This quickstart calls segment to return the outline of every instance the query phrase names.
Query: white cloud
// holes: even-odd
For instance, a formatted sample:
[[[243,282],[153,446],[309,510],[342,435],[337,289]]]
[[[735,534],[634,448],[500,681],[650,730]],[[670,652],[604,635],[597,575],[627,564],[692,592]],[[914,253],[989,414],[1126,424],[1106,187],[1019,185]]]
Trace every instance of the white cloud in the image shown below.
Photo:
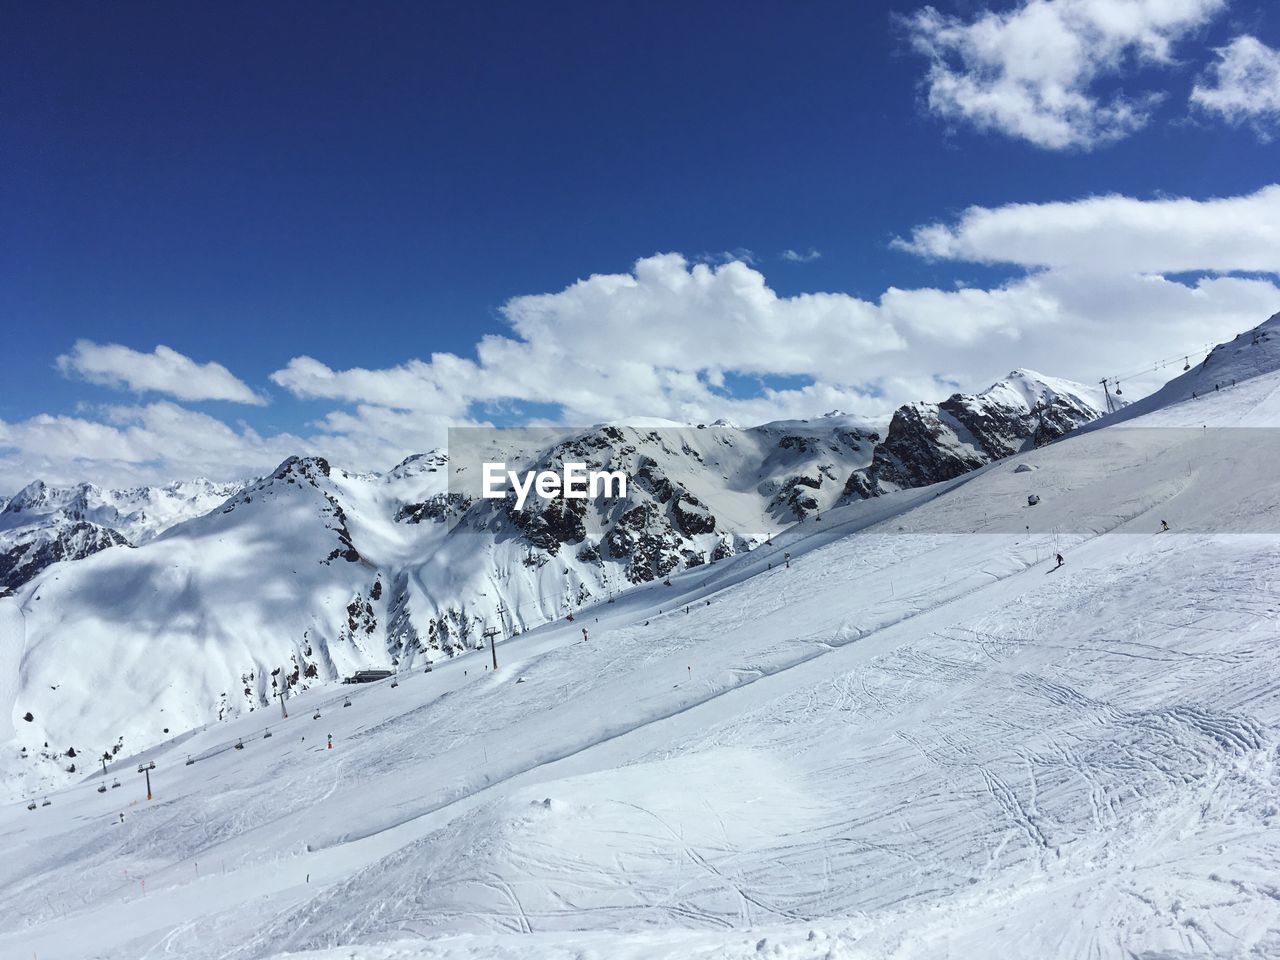
[[[292,454],[314,452],[314,444],[288,432],[265,437],[247,427],[233,427],[218,418],[165,401],[139,406],[111,406],[72,416],[38,415],[19,422],[0,421],[0,481],[9,493],[38,478],[62,484],[87,480],[105,484],[122,485],[203,476],[218,480],[238,479],[258,475]]]
[[[889,288],[873,300],[831,291],[780,297],[760,271],[739,261],[712,267],[669,253],[638,260],[629,272],[591,275],[558,291],[513,298],[502,307],[507,333],[482,337],[470,358],[442,352],[382,369],[337,369],[300,355],[272,375],[273,381],[296,396],[329,401],[332,407],[303,434],[263,434],[167,402],[84,411],[74,418],[43,415],[0,425],[0,490],[10,491],[35,478],[123,483],[197,475],[228,478],[263,472],[291,453],[318,453],[355,470],[385,469],[408,454],[441,445],[447,428],[529,403],[554,405],[568,426],[647,415],[697,423],[724,416],[742,424],[813,415],[833,408],[883,419],[902,401],[940,399],[956,389],[977,390],[1020,365],[1087,382],[1152,365],[1145,382],[1126,381],[1126,395],[1178,371],[1154,369],[1154,360],[1227,339],[1280,311],[1279,185],[1240,198],[1145,200],[1110,196],[1069,202],[970,209],[952,223],[924,225],[900,246],[920,256],[1019,265],[1024,275],[987,288]],[[752,396],[725,390],[733,375],[759,378],[768,386]]]
[[[100,344],[84,339],[77,341],[70,352],[57,357],[56,364],[64,374],[77,376],[94,384],[140,392],[151,391],[162,393],[187,401],[221,400],[262,406],[267,402],[222,365],[212,362],[201,364],[164,345],[158,345],[152,353],[144,353],[119,344]]]
[[[593,276],[554,293],[513,298],[503,309],[513,335],[484,337],[473,361],[445,354],[383,370],[335,371],[311,359],[297,359],[272,378],[295,393],[362,404],[357,415],[331,415],[325,425],[336,434],[393,435],[414,418],[451,417],[472,403],[528,402],[560,404],[570,425],[645,415],[696,422],[727,416],[740,423],[806,416],[835,407],[869,416],[883,416],[904,400],[940,398],[956,383],[977,390],[1017,365],[1088,381],[1145,364],[1146,360],[1233,336],[1280,309],[1280,290],[1268,279],[1210,276],[1186,282],[1160,275],[1160,271],[1191,269],[1173,254],[1196,248],[1204,220],[1224,216],[1218,201],[1205,201],[1203,215],[1163,221],[1157,232],[1170,249],[1154,262],[1132,236],[1109,259],[1096,257],[1087,238],[1059,250],[1061,227],[1055,212],[1030,209],[1010,249],[1032,251],[1029,275],[989,289],[887,289],[876,302],[834,292],[779,298],[759,271],[737,262],[714,269],[670,254],[638,260],[632,273]],[[765,390],[757,397],[728,397],[721,389],[726,374],[803,377],[804,386]],[[1196,269],[1208,262],[1226,271],[1279,268],[1247,244],[1200,255]],[[936,244],[956,234],[938,253],[967,258],[1002,259],[959,228],[938,227],[929,235]],[[1102,232],[1118,229],[1113,217],[1087,217]],[[1209,246],[1220,245],[1228,233],[1209,233]]]
[[[1131,96],[1098,94],[1096,87],[1098,79],[1119,74],[1132,63],[1170,65],[1174,44],[1225,8],[1225,0],[1026,0],[1011,11],[984,11],[970,21],[947,15],[930,6],[904,19],[913,47],[931,60],[926,80],[928,109],[942,118],[970,123],[980,129],[997,131],[1047,149],[1090,148],[1123,137],[1146,124],[1159,94],[1148,91]]]
[[[678,417],[693,409],[710,409],[718,396],[713,386],[724,371],[753,374],[841,377],[850,358],[885,354],[905,346],[897,331],[881,322],[874,305],[843,293],[819,293],[779,298],[760,272],[737,260],[717,267],[690,263],[675,253],[641,259],[630,274],[593,275],[556,293],[515,297],[501,309],[514,336],[487,336],[477,344],[475,361],[444,353],[384,370],[333,370],[309,357],[296,358],[271,378],[296,395],[379,405],[441,416],[460,416],[474,403],[514,400],[563,405],[569,418],[585,423],[637,414]]]
[[[1250,122],[1265,141],[1272,136],[1270,128],[1280,121],[1280,51],[1269,47],[1252,36],[1242,35],[1215,51],[1218,59],[1201,82],[1194,87],[1191,96],[1192,103],[1205,111],[1216,114],[1232,123]]]
[[[705,252],[691,258],[695,262],[713,265],[719,265],[737,261],[750,265],[756,265],[760,260],[752,249],[740,247],[718,252]]]
[[[909,240],[894,242],[899,248],[931,258],[1085,270],[1101,273],[1171,273],[1193,271],[1229,272],[1244,271],[1280,273],[1280,185],[1272,185],[1245,196],[1204,200],[1181,198],[1142,200],[1113,195],[1064,202],[969,208],[952,224],[933,223],[916,229]]]
[[[781,258],[786,261],[800,263],[811,262],[820,258],[822,254],[814,248],[810,247],[806,252],[800,252],[789,248],[782,251]]]
[[[476,365],[450,354],[436,354],[430,362],[414,359],[394,368],[375,370],[358,368],[336,371],[309,356],[294,357],[285,367],[271,374],[271,380],[300,398],[362,402],[400,409],[431,410],[439,414],[461,416],[470,404],[465,395],[465,384],[475,379]]]

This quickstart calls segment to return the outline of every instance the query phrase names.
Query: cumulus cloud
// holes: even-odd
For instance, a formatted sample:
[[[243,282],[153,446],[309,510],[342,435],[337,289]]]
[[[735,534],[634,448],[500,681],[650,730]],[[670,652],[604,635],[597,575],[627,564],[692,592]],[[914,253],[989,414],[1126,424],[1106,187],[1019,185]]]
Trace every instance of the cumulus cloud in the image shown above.
[[[925,81],[928,108],[937,116],[1025,140],[1045,149],[1090,148],[1122,138],[1145,125],[1160,93],[1100,94],[1097,89],[1100,78],[1119,74],[1131,64],[1171,65],[1174,45],[1226,7],[1226,0],[1028,0],[1008,11],[987,10],[970,19],[944,14],[930,6],[903,20],[914,49],[930,59]]]
[[[262,406],[267,401],[217,362],[200,363],[164,345],[159,345],[149,354],[118,344],[101,344],[82,339],[77,341],[70,352],[57,357],[56,366],[66,375],[78,377],[94,384],[139,392],[149,391],[166,394],[187,401],[221,400]]]
[[[1013,236],[1006,254],[1004,245],[971,241],[962,225],[932,227],[912,250],[961,259],[1006,260],[1030,267],[1028,274],[992,288],[888,289],[875,301],[835,292],[779,297],[760,272],[739,262],[713,268],[670,253],[640,260],[630,273],[595,275],[553,293],[516,297],[502,308],[511,335],[486,337],[477,344],[475,360],[444,354],[382,370],[334,370],[309,358],[297,358],[272,378],[296,394],[360,405],[356,421],[344,413],[326,421],[334,433],[390,431],[416,417],[450,417],[477,403],[528,402],[558,405],[562,421],[576,425],[643,415],[697,423],[725,416],[742,423],[803,416],[834,407],[881,418],[904,400],[937,399],[957,384],[973,390],[1018,365],[1088,381],[1145,363],[1146,359],[1229,337],[1280,310],[1280,289],[1268,278],[1226,276],[1183,279],[1162,274],[1209,269],[1280,272],[1280,264],[1258,258],[1247,243],[1186,263],[1177,251],[1194,250],[1203,220],[1223,216],[1218,201],[1202,201],[1208,209],[1175,224],[1157,214],[1158,233],[1170,248],[1157,260],[1130,237],[1111,258],[1098,258],[1087,237],[1057,249],[1062,231],[1053,211],[1024,210],[1027,234]],[[749,397],[723,389],[728,374],[762,377],[771,386]],[[1101,234],[1119,227],[1097,212],[1086,218]],[[1159,207],[1168,201],[1125,201]],[[778,377],[800,381],[778,387]],[[1108,344],[1104,361],[1096,345]],[[996,212],[974,210],[966,218]]]
[[[436,354],[429,363],[414,358],[397,367],[374,370],[359,368],[336,371],[309,356],[294,357],[285,367],[271,374],[271,380],[300,398],[361,402],[403,409],[431,410],[442,415],[462,415],[470,402],[466,397],[465,384],[475,381],[476,364],[449,354]]]
[[[1205,112],[1215,114],[1234,124],[1250,123],[1264,140],[1269,140],[1280,118],[1280,51],[1267,46],[1253,36],[1242,35],[1215,51],[1218,59],[1192,91],[1191,102]]]
[[[446,446],[448,427],[484,425],[478,421],[407,412],[364,403],[351,410],[333,410],[298,434],[286,431],[262,433],[245,424],[232,425],[219,418],[167,401],[141,405],[110,405],[80,409],[75,416],[40,414],[21,421],[0,421],[0,493],[11,494],[35,479],[71,484],[87,480],[106,486],[123,487],[198,477],[221,481],[250,479],[262,475],[291,455],[321,455],[337,465],[358,471],[387,470],[408,455]]]
[[[16,423],[0,420],[0,479],[8,493],[39,477],[58,484],[86,480],[118,486],[200,475],[221,481],[256,476],[292,454],[313,452],[316,446],[306,439],[286,432],[264,437],[247,426],[234,427],[218,418],[166,401],[144,405],[103,407],[74,416],[41,414]]]
[[[676,253],[640,259],[630,273],[593,275],[558,292],[516,297],[501,308],[512,335],[484,337],[477,345],[475,361],[446,353],[381,370],[334,370],[309,357],[296,358],[271,376],[274,382],[297,395],[374,404],[444,416],[460,416],[471,404],[511,400],[555,404],[580,423],[638,414],[676,417],[729,400],[716,388],[725,371],[776,376],[817,376],[835,382],[843,380],[849,359],[900,350],[905,344],[897,332],[880,320],[873,304],[842,293],[815,293],[781,298],[768,286],[762,273],[737,260],[718,266],[690,262]]]
[[[1229,338],[1280,311],[1280,185],[1244,196],[1201,200],[1098,197],[1066,202],[969,209],[951,222],[922,225],[897,245],[909,253],[947,260],[1013,264],[1022,274],[990,287],[889,288],[872,300],[834,291],[779,296],[761,271],[738,260],[711,266],[671,253],[642,258],[626,272],[591,275],[552,292],[515,297],[500,308],[506,330],[480,338],[469,357],[442,352],[381,368],[336,369],[308,356],[296,356],[270,377],[295,397],[330,405],[305,432],[264,434],[167,402],[82,411],[78,416],[41,416],[0,425],[0,490],[9,491],[38,476],[120,483],[205,474],[219,479],[261,473],[292,453],[317,453],[353,470],[385,469],[406,455],[442,445],[449,425],[474,425],[490,417],[519,423],[526,404],[540,419],[576,426],[642,416],[698,423],[725,417],[742,424],[807,417],[835,408],[883,421],[903,401],[940,399],[957,389],[978,390],[1021,365],[1088,383],[1153,364],[1145,375],[1124,385],[1133,396],[1177,371],[1156,369],[1152,358],[1181,354]]]
[[[954,223],[934,223],[916,228],[909,239],[894,241],[898,248],[930,258],[1094,271],[1099,273],[1256,272],[1280,273],[1280,185],[1270,185],[1246,196],[1200,200],[1181,198],[1143,200],[1113,195],[1063,202],[969,208]]]

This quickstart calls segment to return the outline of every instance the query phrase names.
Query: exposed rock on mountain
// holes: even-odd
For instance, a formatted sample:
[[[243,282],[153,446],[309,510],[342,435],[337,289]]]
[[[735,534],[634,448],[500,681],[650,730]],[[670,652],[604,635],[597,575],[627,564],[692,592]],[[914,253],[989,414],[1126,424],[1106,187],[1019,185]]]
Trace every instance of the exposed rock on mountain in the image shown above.
[[[128,541],[118,532],[88,521],[60,519],[48,523],[17,528],[0,534],[0,595],[10,592],[33,578],[49,566],[60,561],[80,559],[112,546],[129,546]]]
[[[1022,373],[978,395],[900,409],[883,441],[877,427],[840,414],[755,427],[602,425],[578,432],[478,432],[475,447],[412,456],[384,474],[348,473],[317,457],[290,457],[268,476],[243,486],[155,487],[169,493],[104,493],[88,486],[59,492],[39,484],[22,491],[2,513],[16,552],[0,573],[15,580],[26,640],[23,680],[33,715],[23,741],[72,744],[99,753],[122,740],[136,749],[177,730],[272,706],[280,691],[335,681],[362,667],[412,668],[483,646],[486,628],[506,638],[642,583],[665,582],[673,573],[725,560],[799,521],[813,520],[848,495],[865,496],[939,480],[1057,435],[1098,415],[1078,386]],[[478,485],[484,463],[501,461],[521,474],[576,464],[629,477],[625,497],[530,498],[517,510],[514,498],[484,499]],[[120,676],[155,693],[143,711],[123,695],[78,697],[61,685],[69,657],[81,659],[100,685]],[[42,776],[63,777],[66,758],[50,757]],[[133,542],[106,519],[137,533],[136,549],[107,549]],[[184,509],[202,514],[153,533]],[[42,534],[16,533],[29,518]],[[48,570],[48,564],[73,557],[85,558]]]
[[[82,559],[108,547],[144,544],[178,522],[207,513],[239,489],[240,484],[221,484],[201,479],[119,490],[104,489],[88,483],[71,486],[54,486],[35,480],[10,499],[0,498],[0,591],[15,589],[57,561]]]
[[[843,489],[846,497],[865,498],[891,490],[917,487],[952,479],[990,462],[1051,441],[1104,415],[1101,391],[1027,370],[1015,370],[1005,379],[976,395],[955,394],[938,404],[916,403],[902,406],[895,412],[883,442],[877,447],[869,468],[851,473]]]

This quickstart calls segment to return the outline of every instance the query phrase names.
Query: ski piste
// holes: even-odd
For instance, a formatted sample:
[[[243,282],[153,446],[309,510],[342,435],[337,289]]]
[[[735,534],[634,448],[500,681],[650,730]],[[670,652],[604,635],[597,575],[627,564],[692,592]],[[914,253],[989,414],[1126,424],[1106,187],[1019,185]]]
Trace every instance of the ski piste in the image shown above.
[[[1183,944],[1194,918],[1194,955],[1268,955],[1280,917],[1273,891],[1280,688],[1275,687],[1276,533],[1258,526],[1259,505],[1280,501],[1280,450],[1268,444],[1213,446],[1218,431],[1280,424],[1280,364],[1216,395],[1169,403],[935,486],[835,507],[747,554],[646,585],[500,644],[496,673],[479,652],[364,686],[308,689],[289,701],[289,718],[264,710],[187,731],[107,767],[123,786],[98,795],[99,774],[0,809],[0,834],[25,838],[0,864],[0,954],[44,958],[225,957],[390,958],[569,957],[975,957],[997,942],[1012,955],[1125,957]],[[1163,458],[1125,437],[1134,427],[1183,430]],[[1048,580],[1038,574],[1049,550],[1069,558],[1071,578]],[[1025,492],[1040,491],[1036,529],[1024,532]],[[141,766],[148,763],[155,800],[145,801]],[[1090,530],[1072,526],[1078,516],[1109,518]],[[11,597],[0,602],[7,624],[18,622]],[[1178,536],[1150,535],[1164,517]]]

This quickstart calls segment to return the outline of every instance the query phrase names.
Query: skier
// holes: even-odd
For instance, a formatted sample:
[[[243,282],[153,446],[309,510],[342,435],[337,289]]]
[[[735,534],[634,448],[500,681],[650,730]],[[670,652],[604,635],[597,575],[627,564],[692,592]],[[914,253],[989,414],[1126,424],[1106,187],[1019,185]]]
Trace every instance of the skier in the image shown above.
[[[1063,557],[1059,552],[1054,556],[1056,556],[1057,565],[1056,565],[1055,569],[1059,568],[1064,565],[1065,562]]]
[[[588,631],[586,627],[582,627],[583,643],[588,642],[589,638]]]
[[[1161,519],[1161,524],[1162,532],[1169,531],[1169,526],[1167,521]]]

